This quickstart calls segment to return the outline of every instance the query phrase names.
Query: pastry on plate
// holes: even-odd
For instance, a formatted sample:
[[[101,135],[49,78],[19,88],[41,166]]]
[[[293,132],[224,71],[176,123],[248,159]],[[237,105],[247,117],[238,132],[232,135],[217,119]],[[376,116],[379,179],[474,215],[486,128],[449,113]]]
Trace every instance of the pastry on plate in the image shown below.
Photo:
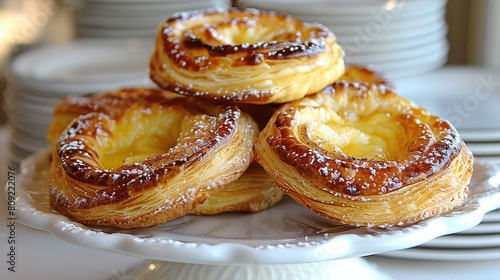
[[[57,138],[57,126],[62,124],[55,125],[49,134],[49,139],[57,139],[53,144],[52,161],[50,169],[50,204],[57,211],[83,224],[127,228],[151,226],[171,220],[191,212],[211,195],[216,193],[235,181],[243,174],[253,161],[253,145],[259,131],[255,121],[235,105],[216,103],[194,98],[174,97],[159,90],[139,88],[80,99],[82,107],[93,108],[89,113],[79,115],[66,126]],[[79,106],[77,102],[67,105],[74,109]],[[63,103],[59,109],[61,113],[65,112]]]
[[[284,192],[309,209],[334,221],[355,226],[371,226],[382,227],[407,225],[449,211],[463,203],[468,194],[468,184],[472,176],[473,156],[451,123],[435,115],[384,86],[369,84],[338,82],[318,93],[284,105],[278,109],[260,135],[255,145],[256,159],[277,182]]]
[[[150,77],[158,86],[184,95],[195,96],[206,99],[244,103],[263,104],[288,102],[318,91],[337,80],[344,72],[344,53],[331,30],[324,26],[316,23],[305,23],[291,16],[253,9],[239,9],[234,8],[225,10],[209,10],[181,12],[161,23],[158,28],[155,49],[150,61]]]

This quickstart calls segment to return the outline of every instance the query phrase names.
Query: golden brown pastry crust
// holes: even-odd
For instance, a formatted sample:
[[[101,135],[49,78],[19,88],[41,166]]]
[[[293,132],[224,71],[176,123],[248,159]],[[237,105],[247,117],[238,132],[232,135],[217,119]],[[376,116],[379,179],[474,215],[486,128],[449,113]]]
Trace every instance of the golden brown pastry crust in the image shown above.
[[[334,34],[323,25],[302,22],[290,16],[250,9],[242,10],[233,8],[228,10],[196,11],[181,13],[165,21],[158,27],[155,50],[150,61],[150,77],[160,87],[185,95],[201,97],[206,99],[258,104],[281,103],[297,99],[320,90],[337,79],[344,72],[343,51],[337,43]]]
[[[75,118],[92,112],[105,114],[113,117],[118,115],[122,115],[124,110],[130,107],[134,104],[140,104],[145,106],[163,101],[167,98],[179,97],[173,93],[159,89],[147,88],[124,88],[124,89],[96,94],[90,94],[83,96],[69,96],[62,99],[55,106],[53,112],[53,119],[49,127],[47,134],[47,140],[51,145],[55,147],[62,132]]]
[[[393,81],[389,80],[384,74],[371,69],[365,66],[353,65],[345,65],[345,73],[337,80],[340,82],[348,82],[355,83],[383,85],[391,89],[395,89],[395,85],[394,85]]]
[[[255,212],[265,210],[281,201],[283,193],[272,178],[257,163],[252,163],[242,176],[219,192],[213,194],[202,204],[194,209],[190,214],[216,214],[224,212]],[[131,88],[120,90],[116,92],[110,92],[85,96],[66,97],[55,106],[54,113],[54,118],[49,129],[48,140],[55,149],[59,138],[66,127],[77,117],[94,112],[100,112],[112,116],[123,113],[123,108],[127,108],[135,104],[142,104],[146,105],[157,102],[161,102],[166,96],[174,98],[175,94],[166,91],[143,88]],[[268,105],[261,105],[241,104],[246,108],[242,110],[263,123],[267,121],[275,108]]]
[[[277,185],[274,179],[268,175],[260,165],[256,163],[252,163],[249,167],[238,180],[232,183],[222,190],[209,197],[206,201],[191,212],[191,214],[204,215],[212,215],[227,212],[258,212],[269,208],[275,205],[281,201],[284,195],[280,188]]]
[[[468,184],[472,175],[472,155],[451,124],[398,95],[385,87],[372,84],[346,83],[340,82],[326,88],[321,92],[283,106],[275,113],[255,144],[256,159],[277,182],[282,189],[295,200],[315,212],[338,222],[358,226],[379,226],[406,225],[450,210],[463,202],[468,193]]]
[[[54,149],[50,175],[50,203],[53,208],[79,222],[86,224],[127,228],[156,225],[188,213],[204,202],[208,196],[220,190],[240,177],[253,160],[252,146],[258,132],[257,124],[246,114],[240,111],[236,106],[213,103],[191,98],[170,98],[161,91],[152,89],[139,89],[118,93],[127,95],[116,102],[102,103],[104,112],[94,112],[78,117],[61,134]]]

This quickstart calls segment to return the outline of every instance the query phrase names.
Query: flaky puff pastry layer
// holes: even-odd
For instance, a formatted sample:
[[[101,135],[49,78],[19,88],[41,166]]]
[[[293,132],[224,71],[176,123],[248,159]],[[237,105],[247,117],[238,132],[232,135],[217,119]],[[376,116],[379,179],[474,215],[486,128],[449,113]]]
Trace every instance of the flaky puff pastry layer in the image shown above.
[[[473,157],[453,126],[447,121],[438,117],[383,86],[342,83],[336,83],[321,92],[283,106],[275,113],[255,144],[256,159],[277,182],[282,189],[295,200],[313,211],[334,221],[355,226],[375,226],[380,227],[408,225],[450,210],[464,201],[468,194],[468,184],[472,175]]]
[[[263,168],[258,163],[252,163],[249,167],[238,180],[232,183],[227,187],[211,196],[202,204],[192,211],[191,214],[204,215],[212,215],[227,212],[259,212],[274,206],[282,200],[284,194],[278,186],[273,178],[269,176]]]
[[[49,128],[48,140],[55,149],[60,136],[66,127],[76,118],[82,115],[99,112],[111,116],[122,114],[124,109],[136,104],[148,105],[157,102],[161,102],[168,98],[172,98],[179,95],[166,91],[146,88],[130,88],[117,91],[83,96],[66,97],[55,106],[53,114],[54,118]],[[190,213],[199,214],[216,214],[224,212],[255,212],[265,210],[281,201],[283,193],[272,178],[257,163],[252,163],[248,169],[235,181],[229,184],[222,190],[212,194],[204,203],[197,207]],[[264,121],[268,122],[271,112],[263,114],[263,107],[269,106],[252,105],[248,108],[241,109],[259,122],[259,128]]]
[[[77,117],[91,113],[102,113],[111,117],[123,115],[125,110],[135,104],[147,107],[151,104],[163,102],[167,99],[172,99],[179,96],[168,91],[150,88],[125,88],[115,91],[106,92],[95,94],[90,94],[83,96],[69,96],[62,99],[54,106],[53,117],[47,132],[47,141],[55,148],[62,133],[71,122]]]
[[[150,77],[160,87],[185,95],[202,97],[206,99],[258,104],[279,103],[288,102],[318,91],[335,81],[344,71],[343,51],[336,41],[335,35],[323,25],[303,22],[290,16],[251,9],[231,9],[227,10],[196,11],[184,12],[170,18],[160,24],[157,31],[156,46],[150,61]]]
[[[170,98],[155,90],[137,90],[145,97],[126,106],[127,102],[119,101],[111,113],[93,112],[80,116],[64,129],[53,152],[50,173],[50,203],[53,208],[77,221],[85,224],[129,228],[156,225],[186,214],[205,201],[208,196],[219,191],[239,178],[253,161],[252,147],[258,132],[257,124],[246,114],[241,112],[236,106],[213,103],[190,98]]]

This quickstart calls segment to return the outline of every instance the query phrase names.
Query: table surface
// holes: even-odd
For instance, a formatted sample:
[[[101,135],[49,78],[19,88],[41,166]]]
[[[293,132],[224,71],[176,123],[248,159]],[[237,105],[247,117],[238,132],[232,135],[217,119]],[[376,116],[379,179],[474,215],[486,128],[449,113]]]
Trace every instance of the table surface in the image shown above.
[[[15,229],[13,234],[8,227],[7,210],[6,200],[2,198],[0,202],[0,252],[2,256],[0,264],[0,279],[63,279],[84,280],[93,279],[97,280],[112,279],[131,279],[126,274],[130,269],[144,264],[147,260],[131,257],[70,244],[57,238],[46,232],[30,228],[18,223],[15,224]],[[363,259],[378,269],[387,279],[494,279],[500,275],[500,260],[480,261],[440,261],[412,260],[371,256]],[[0,127],[0,182],[3,187],[7,179],[8,163],[6,157],[6,148],[8,140],[8,133],[6,127]],[[8,255],[10,251],[9,240],[15,239],[15,272],[9,271]],[[349,279],[357,279],[350,274]]]

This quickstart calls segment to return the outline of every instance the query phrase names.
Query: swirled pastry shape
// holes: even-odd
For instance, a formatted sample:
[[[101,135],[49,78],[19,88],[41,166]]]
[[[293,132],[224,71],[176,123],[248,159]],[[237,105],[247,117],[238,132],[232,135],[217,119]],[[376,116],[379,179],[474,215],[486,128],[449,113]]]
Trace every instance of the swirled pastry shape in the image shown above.
[[[60,135],[69,124],[76,118],[82,115],[99,112],[111,116],[122,114],[124,109],[138,103],[147,106],[152,103],[161,102],[167,98],[172,98],[179,95],[166,91],[138,88],[130,88],[117,91],[91,95],[67,97],[61,100],[54,108],[54,117],[48,131],[48,141],[56,148]],[[212,194],[204,203],[197,207],[190,214],[201,214],[211,215],[226,212],[256,212],[264,210],[280,202],[284,194],[272,178],[257,163],[252,163],[248,169],[236,180],[222,190]],[[253,105],[242,110],[252,116],[261,117],[262,113],[261,105]],[[269,121],[268,112],[261,118],[260,122]]]
[[[139,104],[146,107],[150,104],[163,102],[168,99],[172,99],[179,96],[168,91],[150,88],[125,88],[119,90],[81,96],[69,96],[62,99],[55,105],[53,112],[53,118],[48,129],[47,136],[47,141],[55,148],[62,133],[71,122],[77,117],[91,113],[101,113],[113,117],[118,116],[123,114],[125,110],[135,104]]]
[[[101,103],[105,108],[78,117],[64,129],[53,151],[50,173],[50,205],[61,213],[83,224],[128,228],[150,226],[165,222],[188,213],[204,202],[207,197],[217,192],[238,179],[253,161],[252,147],[258,132],[257,124],[246,114],[241,112],[237,106],[209,102],[191,98],[172,98],[157,89],[138,89],[120,93],[128,95],[131,100],[108,95],[113,102]],[[96,107],[100,104],[88,102]]]
[[[383,86],[354,83],[336,83],[321,92],[283,106],[275,113],[255,144],[256,159],[277,182],[282,189],[296,201],[313,211],[334,221],[355,226],[371,226],[382,227],[407,225],[450,210],[464,201],[468,194],[468,184],[472,175],[473,156],[459,136],[455,128],[447,121],[431,113]]]
[[[150,61],[150,77],[158,86],[184,95],[195,96],[213,100],[219,100],[243,103],[263,104],[288,102],[318,91],[335,81],[344,71],[343,51],[336,41],[335,35],[323,25],[303,22],[290,16],[251,9],[242,10],[234,8],[226,10],[192,11],[180,13],[168,19],[158,27],[155,49]]]

